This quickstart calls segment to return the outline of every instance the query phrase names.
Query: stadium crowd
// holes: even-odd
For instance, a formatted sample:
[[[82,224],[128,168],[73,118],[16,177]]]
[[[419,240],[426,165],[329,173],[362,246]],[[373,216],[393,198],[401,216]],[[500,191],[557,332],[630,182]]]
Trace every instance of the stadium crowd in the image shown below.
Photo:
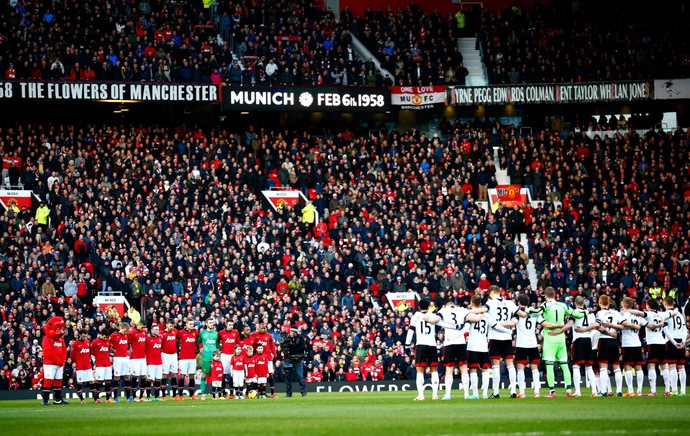
[[[603,294],[618,304],[623,297],[632,297],[641,309],[648,298],[672,296],[681,304],[687,299],[690,247],[690,203],[687,198],[689,167],[687,132],[649,132],[643,136],[623,129],[611,137],[589,139],[584,133],[596,120],[573,121],[574,130],[558,133],[551,124],[525,138],[513,127],[479,120],[441,124],[441,135],[421,133],[416,128],[359,135],[348,130],[313,133],[249,126],[244,133],[185,126],[19,124],[1,129],[3,180],[33,191],[41,201],[35,211],[10,207],[0,218],[0,389],[29,389],[41,363],[41,326],[51,315],[65,315],[69,340],[78,339],[78,329],[85,328],[94,339],[101,330],[115,331],[116,318],[91,304],[98,291],[122,292],[135,309],[122,320],[152,324],[170,319],[181,330],[189,318],[199,326],[210,317],[222,325],[231,320],[254,331],[261,322],[276,336],[295,326],[308,341],[307,380],[414,379],[414,368],[403,346],[408,320],[404,312],[395,311],[384,297],[387,292],[413,291],[441,306],[449,298],[466,307],[472,295],[497,284],[505,297],[525,293],[534,305],[542,303],[544,288],[554,286],[559,302],[580,295],[591,308]],[[495,183],[496,166],[507,168],[513,182],[530,186],[540,205],[509,209],[501,206],[487,214],[477,201]],[[273,186],[289,186],[308,194],[321,219],[315,227],[299,208],[281,207],[275,212],[263,201],[260,190]],[[531,257],[540,275],[536,290],[532,288],[525,268]],[[527,252],[517,241],[521,232],[529,235]],[[501,162],[493,162],[493,146],[500,147]],[[65,381],[73,377],[68,364]]]
[[[4,19],[0,25],[0,71],[7,80],[82,80],[228,83],[232,84],[370,86],[412,85],[464,85],[467,72],[455,41],[456,36],[478,34],[490,83],[580,82],[689,76],[688,47],[682,32],[688,14],[683,10],[660,8],[649,12],[663,15],[656,21],[668,23],[665,27],[647,25],[649,16],[630,14],[627,3],[609,2],[604,7],[596,2],[580,2],[576,11],[570,3],[557,2],[525,8],[516,5],[498,14],[488,11],[442,16],[436,11],[428,13],[413,2],[406,8],[369,8],[359,17],[344,7],[337,20],[334,12],[321,1],[270,2],[241,0],[205,6],[200,2],[171,2],[156,0],[127,3],[86,1],[79,6],[15,0],[2,5]],[[372,59],[361,59],[354,54],[350,32],[356,36],[391,75],[380,74]],[[609,20],[613,16],[626,16],[626,20]]]
[[[490,84],[501,84],[643,80],[671,77],[678,78],[690,77],[690,47],[683,35],[688,12],[685,7],[651,8],[644,14],[634,13],[625,2],[608,2],[584,1],[576,4],[571,2],[537,2],[531,7],[523,7],[518,3],[499,14],[484,13],[479,37],[483,48],[483,60],[486,66]],[[655,23],[665,23],[661,27]]]

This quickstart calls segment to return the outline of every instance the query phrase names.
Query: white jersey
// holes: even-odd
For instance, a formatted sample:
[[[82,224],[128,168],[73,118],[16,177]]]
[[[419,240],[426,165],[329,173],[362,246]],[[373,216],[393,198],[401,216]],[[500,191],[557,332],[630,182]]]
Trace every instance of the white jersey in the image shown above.
[[[651,328],[647,327],[646,334],[646,341],[648,345],[666,345],[667,340],[664,336],[663,331],[663,327],[655,328]],[[646,318],[649,324],[662,324],[670,318],[671,315],[672,314],[666,311],[662,312],[652,311],[646,311]]]
[[[612,309],[601,309],[596,315],[596,319],[598,323],[622,324],[622,319],[621,314],[617,311]],[[606,328],[604,329],[615,336],[611,336],[606,334],[601,334],[600,340],[609,339],[615,340],[618,334],[618,330],[611,328]]]
[[[486,306],[488,309],[488,313],[499,323],[510,321],[516,314],[519,309],[512,300],[508,300],[500,298],[486,301]],[[506,333],[490,330],[489,333],[489,339],[494,340],[512,340],[512,333]]]
[[[629,327],[625,327],[622,333],[622,347],[641,347],[641,341],[639,335],[639,331]],[[627,321],[631,324],[641,326],[643,327],[647,325],[648,321],[644,318],[639,317],[627,312],[622,314],[623,321]]]
[[[573,329],[573,342],[578,339],[585,338],[592,339],[593,334],[595,330],[591,330],[586,332],[576,332],[574,328],[585,328],[589,327],[596,322],[596,316],[592,313],[587,313],[584,317],[580,318],[571,318],[574,320]]]
[[[601,337],[601,333],[597,330],[593,330],[591,336],[592,350],[596,351],[598,350],[598,346],[599,338]]]
[[[684,343],[687,333],[686,320],[684,314],[679,312],[677,315],[668,317],[665,322],[664,332],[669,340],[672,340],[677,343]],[[665,312],[670,314],[670,311]]]
[[[466,343],[465,334],[468,330],[470,326],[465,321],[465,319],[470,312],[467,309],[459,307],[445,307],[440,309],[438,313],[446,323],[454,324],[463,327],[459,330],[453,329],[444,329],[444,346],[453,345],[462,345]]]
[[[485,313],[479,321],[471,324],[467,341],[467,351],[484,352],[488,353],[488,336],[493,327],[497,325],[497,321],[488,313]]]
[[[416,312],[412,317],[410,321],[410,329],[414,331],[416,338],[415,345],[426,345],[436,347],[436,326],[424,320],[424,316],[428,313]]]
[[[517,327],[516,348],[538,348],[538,342],[536,334],[536,327],[545,321],[542,316],[528,316],[524,318],[518,316]]]

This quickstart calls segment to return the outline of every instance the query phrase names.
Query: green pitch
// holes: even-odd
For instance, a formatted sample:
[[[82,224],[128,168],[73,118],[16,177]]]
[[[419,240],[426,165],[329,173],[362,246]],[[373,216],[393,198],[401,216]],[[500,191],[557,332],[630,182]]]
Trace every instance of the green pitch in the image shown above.
[[[479,434],[528,435],[535,436],[551,434],[566,435],[688,434],[690,430],[690,397],[622,398],[603,398],[511,399],[468,401],[461,400],[412,402],[415,392],[311,394],[305,398],[298,397],[267,400],[242,400],[148,403],[92,404],[82,405],[74,401],[68,406],[41,406],[39,401],[14,401],[0,402],[0,433],[10,435],[89,435],[218,434],[224,433],[250,435],[294,434],[339,436],[345,434],[368,435],[420,435]]]

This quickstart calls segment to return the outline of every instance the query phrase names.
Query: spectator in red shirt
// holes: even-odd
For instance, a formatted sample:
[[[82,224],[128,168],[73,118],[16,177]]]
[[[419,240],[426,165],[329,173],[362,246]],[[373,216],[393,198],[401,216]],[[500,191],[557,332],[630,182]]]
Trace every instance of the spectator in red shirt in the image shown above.
[[[482,273],[480,277],[480,279],[477,286],[482,292],[482,294],[488,290],[491,285],[491,283],[488,279],[486,275],[487,274]]]

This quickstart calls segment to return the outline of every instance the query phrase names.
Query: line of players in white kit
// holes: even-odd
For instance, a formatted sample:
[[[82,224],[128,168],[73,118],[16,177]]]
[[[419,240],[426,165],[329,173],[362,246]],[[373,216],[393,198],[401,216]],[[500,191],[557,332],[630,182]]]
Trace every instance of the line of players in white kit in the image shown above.
[[[417,400],[424,400],[424,370],[430,367],[433,399],[438,399],[439,384],[436,330],[434,324],[444,328],[443,353],[442,363],[445,368],[445,396],[441,399],[449,401],[454,378],[454,368],[459,368],[465,399],[479,399],[479,371],[482,375],[482,398],[500,398],[500,362],[505,362],[509,378],[509,387],[512,398],[524,398],[526,386],[525,369],[531,369],[535,398],[540,396],[540,373],[538,367],[541,360],[539,349],[541,334],[557,335],[572,329],[571,357],[574,393],[570,390],[570,374],[564,375],[568,397],[581,397],[581,372],[582,366],[592,391],[591,396],[612,396],[609,367],[613,371],[617,396],[643,396],[644,368],[646,363],[650,390],[645,396],[657,396],[657,369],[661,372],[664,382],[664,395],[686,395],[685,342],[688,333],[684,314],[680,313],[671,297],[660,303],[656,300],[648,300],[646,312],[633,310],[634,301],[627,298],[621,302],[621,312],[611,309],[608,296],[601,296],[598,309],[585,309],[583,297],[576,297],[574,310],[585,316],[564,318],[561,323],[547,323],[538,313],[528,310],[529,298],[525,295],[519,295],[517,305],[511,300],[501,298],[498,288],[493,287],[489,292],[489,299],[484,305],[479,295],[472,297],[469,310],[448,302],[435,316],[433,304],[428,301],[420,301],[419,310],[411,319],[406,343],[410,345],[412,337],[416,336],[415,363],[417,370]],[[647,360],[643,361],[643,346],[639,333],[643,328],[645,332]],[[489,367],[493,370],[493,394],[488,395],[490,376]],[[623,377],[627,386],[627,392],[623,394]],[[552,387],[549,397],[555,397],[555,391]],[[567,362],[562,361],[563,366],[567,371]],[[621,356],[625,374],[621,369]]]

